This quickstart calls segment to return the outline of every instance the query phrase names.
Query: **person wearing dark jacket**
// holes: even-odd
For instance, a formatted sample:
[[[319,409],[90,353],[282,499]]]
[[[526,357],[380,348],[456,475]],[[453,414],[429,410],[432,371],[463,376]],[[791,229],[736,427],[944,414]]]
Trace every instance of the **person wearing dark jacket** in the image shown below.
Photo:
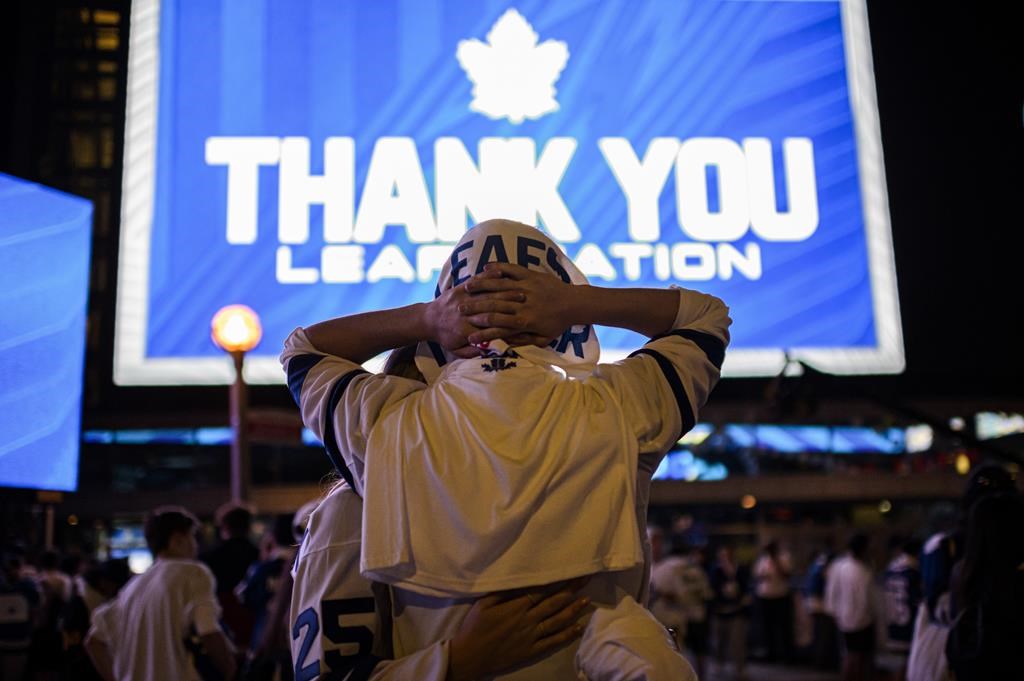
[[[715,633],[715,651],[717,666],[721,672],[727,662],[732,662],[735,667],[735,678],[742,680],[746,678],[747,635],[752,597],[750,593],[750,577],[748,568],[737,563],[733,548],[728,545],[718,547],[716,559],[710,574],[710,580],[713,593],[713,606]]]
[[[249,647],[253,624],[253,614],[240,604],[234,590],[245,577],[249,567],[259,560],[259,550],[249,538],[253,513],[243,505],[229,502],[218,509],[216,515],[221,542],[214,548],[199,555],[199,560],[209,567],[215,578],[217,598],[223,612],[223,620],[232,634],[236,645],[243,650]]]
[[[952,584],[952,610],[954,618],[946,648],[947,658],[957,681],[986,681],[1011,677],[1020,665],[1019,647],[1024,639],[1024,532],[1024,503],[1017,493],[1006,493],[982,499],[971,510],[968,520],[964,557],[954,566]]]

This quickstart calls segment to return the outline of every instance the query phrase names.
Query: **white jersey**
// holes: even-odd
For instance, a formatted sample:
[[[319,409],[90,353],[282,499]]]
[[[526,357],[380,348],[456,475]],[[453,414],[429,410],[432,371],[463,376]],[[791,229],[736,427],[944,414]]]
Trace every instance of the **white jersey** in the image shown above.
[[[368,374],[351,361],[317,352],[300,328],[288,339],[282,359],[306,425],[321,437],[338,472],[367,497],[363,525],[363,573],[395,583],[394,654],[400,658],[453,636],[474,599],[454,596],[544,583],[601,571],[585,591],[597,605],[616,613],[627,600],[646,600],[649,548],[642,543],[650,480],[665,451],[695,423],[697,412],[718,379],[730,322],[725,306],[717,298],[682,289],[674,331],[651,341],[630,360],[601,366],[580,381],[531,358],[532,348],[515,348],[516,356],[450,362],[431,386],[402,378]],[[507,678],[555,678],[574,673],[576,643]],[[630,649],[613,645],[598,649],[614,649],[628,657]],[[596,632],[589,640],[607,642]]]
[[[115,678],[119,681],[131,681],[141,679],[178,679],[189,681],[200,679],[184,644],[192,630],[200,636],[217,631],[220,608],[215,595],[213,575],[204,564],[193,560],[159,558],[145,573],[130,580],[115,599],[96,608],[92,614],[90,635],[105,643],[110,650]]]
[[[345,484],[339,484],[312,513],[293,570],[295,579],[291,603],[291,649],[296,681],[324,678],[352,681],[371,679],[375,681],[414,679],[425,681],[444,681],[448,671],[448,641],[433,643],[395,660],[383,659],[390,656],[390,633],[387,623],[389,613],[378,610],[371,583],[358,573],[362,508],[361,499]]]
[[[401,681],[409,679],[443,681],[448,677],[449,642],[472,603],[471,599],[454,600],[435,610],[425,606],[434,599],[405,591],[396,606],[394,641],[388,623],[391,615],[375,597],[373,584],[359,574],[361,500],[344,482],[331,491],[311,515],[307,533],[300,548],[293,571],[295,579],[291,605],[291,649],[296,681],[327,678],[349,681]],[[596,611],[581,641],[501,679],[540,679],[577,678],[590,681],[631,679],[688,681],[695,677],[685,659],[675,652],[665,630],[631,598],[622,598],[616,608]],[[425,616],[451,627],[440,640],[424,644],[410,633],[409,620],[421,621]]]
[[[727,309],[717,298],[681,289],[675,330],[648,343],[632,357],[614,364],[601,364],[586,378],[577,379],[540,360],[540,348],[516,348],[501,357],[450,361],[431,385],[403,378],[368,373],[351,361],[317,352],[300,328],[288,338],[282,358],[306,425],[320,437],[339,472],[364,498],[362,574],[429,596],[473,595],[558,581],[592,573],[630,570],[628,593],[642,594],[644,549],[642,541],[649,477],[665,452],[695,423],[697,412],[718,379],[728,333]]]

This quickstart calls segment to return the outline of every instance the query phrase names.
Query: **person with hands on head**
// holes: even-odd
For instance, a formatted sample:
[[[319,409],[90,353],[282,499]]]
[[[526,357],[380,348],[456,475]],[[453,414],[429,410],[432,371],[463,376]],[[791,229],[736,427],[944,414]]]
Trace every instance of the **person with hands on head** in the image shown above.
[[[668,635],[638,603],[646,600],[650,560],[644,525],[651,476],[666,452],[694,423],[720,373],[731,320],[719,299],[691,290],[607,289],[592,287],[556,244],[539,230],[511,221],[491,220],[467,231],[442,269],[433,302],[334,319],[292,332],[281,358],[304,421],[322,440],[338,472],[363,499],[361,574],[392,586],[396,657],[452,637],[476,601],[487,594],[594,575],[583,592],[597,608],[578,648],[575,642],[501,678],[623,678],[622,669],[640,670],[647,663],[636,651],[658,648],[667,652],[645,678],[688,678],[693,673],[672,646]],[[631,357],[613,364],[598,364],[600,348],[592,324],[624,327],[653,337]],[[421,380],[367,373],[360,364],[382,351],[414,343]],[[600,632],[615,632],[616,642]]]

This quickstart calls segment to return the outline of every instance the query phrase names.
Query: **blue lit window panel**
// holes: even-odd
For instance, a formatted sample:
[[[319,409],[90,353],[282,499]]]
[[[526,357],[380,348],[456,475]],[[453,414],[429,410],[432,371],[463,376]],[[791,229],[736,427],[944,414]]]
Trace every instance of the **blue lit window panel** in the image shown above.
[[[708,466],[707,470],[702,474],[700,479],[703,481],[718,481],[727,479],[729,475],[727,467],[721,463],[715,463]]]
[[[652,480],[658,480],[667,479],[669,465],[668,460],[668,456],[662,459],[662,460],[652,476]]]
[[[905,441],[904,432],[898,429],[889,429],[881,431],[866,427],[835,427],[832,429],[833,435],[833,445],[832,450],[836,453],[872,453],[893,454],[905,452]]]
[[[115,442],[114,431],[106,430],[88,430],[83,432],[82,439],[82,443],[93,444],[111,444]]]
[[[653,476],[653,480],[683,480],[687,481],[722,480],[729,476],[725,466],[720,463],[709,464],[707,460],[697,456],[687,450],[669,452],[659,465]]]
[[[195,431],[191,429],[130,429],[115,431],[115,441],[119,444],[143,445],[150,444],[195,444]]]
[[[734,424],[730,424],[725,427],[725,434],[729,444],[737,447],[746,448],[756,447],[758,444],[756,426],[749,426]]]
[[[77,485],[84,358],[92,211],[91,202],[0,173],[0,389],[0,486],[73,491]]]
[[[694,458],[692,453],[686,450],[669,452],[663,460],[656,474],[661,470],[661,476],[656,479],[677,480],[687,480],[690,476],[690,472],[693,466]]]
[[[829,431],[827,427],[807,426],[796,426],[762,425],[757,427],[757,433],[758,445],[762,448],[781,453],[794,453],[816,451],[827,451],[829,443]]]
[[[134,0],[131,15],[125,155],[114,377],[119,384],[231,383],[232,365],[209,340],[210,317],[225,303],[247,303],[264,319],[264,340],[246,362],[251,382],[283,383],[277,356],[289,331],[320,319],[431,299],[435,270],[466,222],[499,216],[541,224],[597,283],[615,286],[697,285],[729,303],[735,321],[725,375],[777,375],[789,355],[830,373],[893,373],[903,368],[903,348],[865,0],[823,1],[646,0],[642,2],[480,2],[476,0],[271,2],[267,0]],[[538,43],[531,61],[494,46],[487,37],[503,25]],[[622,330],[600,329],[604,357],[611,361],[637,348],[644,339]],[[512,88],[490,76],[512,62],[540,64]],[[541,160],[548,169],[545,182],[531,180]]]
[[[233,438],[233,430],[229,427],[208,427],[196,429],[195,436],[197,444],[204,445],[229,445]]]

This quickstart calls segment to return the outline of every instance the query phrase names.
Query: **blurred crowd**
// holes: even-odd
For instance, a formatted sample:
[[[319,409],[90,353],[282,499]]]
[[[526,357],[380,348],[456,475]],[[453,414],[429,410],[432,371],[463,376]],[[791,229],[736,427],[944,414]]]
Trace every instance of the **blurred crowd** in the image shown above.
[[[982,466],[970,477],[957,520],[923,540],[893,537],[888,543],[886,562],[876,565],[871,562],[873,537],[855,532],[840,551],[826,545],[812,551],[803,569],[797,569],[793,554],[808,547],[788,547],[777,541],[767,542],[751,562],[738,562],[734,544],[696,545],[660,526],[648,526],[654,558],[650,609],[674,633],[679,646],[692,658],[699,678],[748,679],[747,660],[808,666],[839,672],[842,681],[964,681],[1011,678],[1019,667],[1013,650],[1024,638],[1024,505],[1011,476],[1001,466]]]
[[[34,552],[17,545],[5,547],[0,582],[0,679],[7,681],[103,680],[103,660],[97,661],[93,641],[101,643],[108,659],[134,647],[139,678],[181,678],[172,669],[177,656],[159,648],[165,645],[177,648],[177,629],[185,632],[182,649],[203,680],[242,678],[256,681],[293,678],[288,633],[288,610],[291,594],[291,566],[304,529],[292,513],[275,516],[258,542],[253,541],[253,511],[242,504],[227,504],[216,512],[217,541],[201,552],[196,537],[200,522],[184,508],[166,507],[154,510],[146,520],[145,535],[155,563],[142,575],[132,575],[127,557],[100,561],[82,553]],[[304,518],[312,507],[304,508]]]
[[[748,679],[748,660],[838,671],[843,681],[912,681],[1000,679],[1016,664],[1012,650],[1024,637],[1024,505],[1011,476],[1000,466],[982,466],[970,476],[958,519],[931,536],[890,540],[887,547],[872,546],[876,538],[857,532],[841,546],[799,547],[771,540],[751,556],[748,545],[695,543],[670,528],[648,527],[654,561],[649,607],[691,659],[700,679]],[[243,505],[227,504],[216,513],[217,541],[200,552],[196,539],[199,522],[183,508],[157,508],[146,521],[145,536],[156,562],[142,575],[132,576],[126,559],[96,560],[87,555],[5,548],[0,586],[0,671],[5,681],[93,680],[105,678],[114,655],[127,656],[138,678],[180,678],[168,668],[180,657],[160,648],[181,648],[179,632],[185,632],[186,663],[204,679],[290,680],[294,677],[289,647],[292,564],[314,501],[293,514],[275,516],[258,542],[253,541],[253,512]],[[887,561],[874,565],[870,558],[887,548]]]

